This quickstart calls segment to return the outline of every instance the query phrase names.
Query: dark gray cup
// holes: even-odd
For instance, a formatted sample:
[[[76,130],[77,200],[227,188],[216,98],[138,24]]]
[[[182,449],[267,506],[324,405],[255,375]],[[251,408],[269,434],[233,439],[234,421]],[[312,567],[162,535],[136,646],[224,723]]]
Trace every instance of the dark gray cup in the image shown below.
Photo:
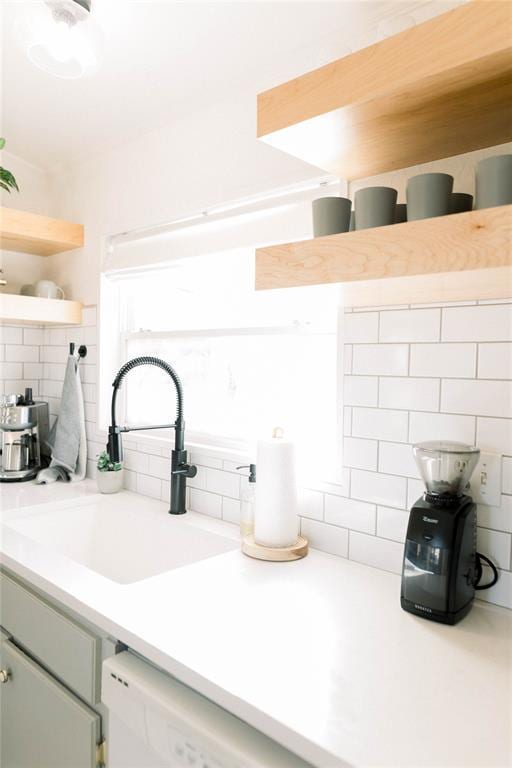
[[[345,197],[324,197],[314,200],[312,204],[313,212],[313,225],[314,237],[330,235],[349,231],[351,208],[351,201]]]
[[[453,186],[453,176],[442,173],[427,173],[416,175],[408,180],[406,192],[407,204],[407,217],[409,221],[434,217],[450,214],[451,199]]]
[[[352,210],[350,216],[350,220],[349,231],[354,231],[355,229],[355,212],[356,211]]]
[[[450,206],[450,213],[459,213],[469,211],[471,211],[473,206],[473,195],[466,193],[452,193],[451,197]]]
[[[508,204],[512,204],[512,154],[507,154],[485,158],[478,163],[476,169],[476,185],[475,208],[480,209]]]
[[[356,190],[354,203],[355,219],[355,228],[358,230],[389,225],[395,223],[395,213],[397,194],[397,190],[389,187],[368,187],[357,191]]]
[[[396,205],[395,210],[395,223],[403,223],[407,221],[407,204],[401,203]]]

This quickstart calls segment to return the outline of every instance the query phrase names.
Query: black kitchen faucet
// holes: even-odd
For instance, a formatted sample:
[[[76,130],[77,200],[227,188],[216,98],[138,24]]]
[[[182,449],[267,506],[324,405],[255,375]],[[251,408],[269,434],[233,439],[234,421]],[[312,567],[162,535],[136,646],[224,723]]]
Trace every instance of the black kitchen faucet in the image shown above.
[[[159,358],[148,356],[142,356],[130,360],[121,367],[114,380],[111,407],[111,424],[108,437],[107,451],[112,462],[121,462],[123,457],[121,433],[144,430],[170,428],[175,430],[175,447],[171,454],[170,506],[169,513],[178,515],[186,513],[186,479],[195,477],[197,473],[197,466],[187,463],[187,452],[184,448],[184,439],[185,423],[183,417],[183,393],[181,381],[172,366]],[[116,423],[115,409],[118,390],[125,376],[134,368],[143,365],[152,365],[161,368],[170,376],[175,386],[177,401],[177,413],[175,422],[171,423],[148,426],[130,427],[119,427]]]

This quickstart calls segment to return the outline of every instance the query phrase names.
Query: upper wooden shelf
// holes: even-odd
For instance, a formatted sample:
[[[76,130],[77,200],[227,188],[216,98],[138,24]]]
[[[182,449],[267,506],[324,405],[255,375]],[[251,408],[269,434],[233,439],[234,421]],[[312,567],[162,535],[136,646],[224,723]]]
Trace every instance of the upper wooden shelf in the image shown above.
[[[286,152],[342,178],[361,178],[506,142],[512,140],[512,3],[490,0],[486,2],[472,2],[258,95],[258,137]]]
[[[390,301],[394,303],[410,303],[412,299],[408,286],[414,288],[417,301],[460,300],[465,299],[512,298],[512,205],[375,228],[260,248],[256,252],[256,289],[283,288],[332,283],[345,283],[345,303],[360,306]],[[403,281],[419,275],[421,280]]]
[[[82,247],[84,243],[84,230],[83,225],[51,218],[23,211],[2,207],[0,211],[0,245],[1,249],[33,254],[43,256],[47,256]]]

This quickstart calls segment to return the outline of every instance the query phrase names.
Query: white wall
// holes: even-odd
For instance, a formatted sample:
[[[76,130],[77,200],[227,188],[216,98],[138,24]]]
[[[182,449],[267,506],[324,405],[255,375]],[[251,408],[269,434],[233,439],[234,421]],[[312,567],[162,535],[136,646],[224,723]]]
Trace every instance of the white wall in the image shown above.
[[[0,164],[14,174],[20,190],[9,193],[4,190],[0,190],[0,205],[44,215],[51,215],[54,207],[50,195],[50,176],[46,171],[4,150],[1,159]],[[0,265],[3,270],[3,276],[7,281],[7,286],[2,290],[7,293],[19,293],[20,287],[26,283],[32,283],[46,276],[50,266],[45,258],[27,254],[16,253],[8,251],[0,251]]]
[[[266,146],[256,140],[256,101],[253,93],[184,117],[175,123],[112,149],[108,148],[73,168],[62,169],[54,178],[55,198],[60,216],[81,221],[85,224],[86,244],[83,251],[51,257],[52,277],[62,283],[69,296],[89,303],[97,303],[102,251],[105,237],[120,232],[174,220],[219,204],[319,176],[319,170]]]

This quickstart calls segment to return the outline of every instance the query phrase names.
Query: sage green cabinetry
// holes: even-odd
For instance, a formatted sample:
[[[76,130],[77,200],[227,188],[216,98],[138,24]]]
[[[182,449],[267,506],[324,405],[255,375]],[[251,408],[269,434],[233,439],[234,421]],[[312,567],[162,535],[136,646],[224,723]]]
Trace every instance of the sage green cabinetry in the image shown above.
[[[1,641],[0,655],[1,667],[7,677],[6,681],[0,684],[1,729],[0,763],[3,768],[75,768],[94,768],[97,764],[97,746],[101,739],[101,729],[100,716],[81,701],[27,655],[9,639],[4,636]]]
[[[0,717],[1,723],[0,768],[95,768],[104,761],[103,738],[106,728],[106,711],[100,703],[101,660],[115,652],[115,641],[107,638],[89,624],[58,606],[47,596],[10,573],[0,571]]]

